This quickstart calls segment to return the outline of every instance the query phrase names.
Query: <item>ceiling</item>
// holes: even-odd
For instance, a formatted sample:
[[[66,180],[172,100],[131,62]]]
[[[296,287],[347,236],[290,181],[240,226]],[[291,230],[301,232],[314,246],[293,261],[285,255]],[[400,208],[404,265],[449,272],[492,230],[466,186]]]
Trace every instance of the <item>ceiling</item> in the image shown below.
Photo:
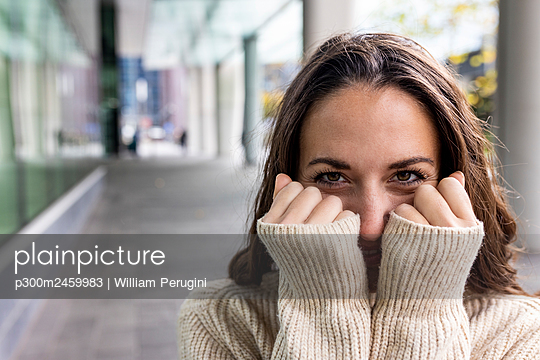
[[[184,64],[189,65],[216,64],[242,55],[242,39],[255,34],[258,36],[258,47],[259,61],[263,63],[279,63],[300,60],[302,49],[302,0],[107,0],[116,4],[117,30],[117,54],[122,57],[142,57],[144,65],[147,69],[165,69]],[[78,38],[82,46],[90,56],[98,56],[100,50],[99,39],[99,0],[53,0],[59,5]]]
[[[171,67],[180,63],[193,65],[199,64],[218,63],[241,51],[243,39],[257,33],[259,39],[258,44],[259,56],[265,63],[282,62],[300,57],[302,46],[302,0],[154,0],[151,5],[143,55],[145,67],[155,69]]]

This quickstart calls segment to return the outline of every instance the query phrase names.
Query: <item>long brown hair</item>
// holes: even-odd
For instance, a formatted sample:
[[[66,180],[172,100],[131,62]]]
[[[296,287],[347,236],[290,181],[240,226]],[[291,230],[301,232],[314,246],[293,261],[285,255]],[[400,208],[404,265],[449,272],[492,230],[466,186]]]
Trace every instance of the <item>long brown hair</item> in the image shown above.
[[[465,174],[467,191],[470,197],[477,218],[483,222],[486,235],[482,246],[471,271],[467,285],[469,290],[482,294],[488,290],[509,294],[526,294],[516,281],[516,271],[510,264],[513,254],[510,244],[515,241],[517,226],[508,206],[494,166],[496,158],[492,144],[485,137],[485,123],[476,117],[450,70],[438,62],[423,48],[412,40],[398,35],[377,33],[379,34],[344,34],[329,39],[310,57],[287,89],[274,122],[268,145],[268,157],[264,166],[261,185],[255,201],[249,233],[256,234],[256,222],[270,209],[276,176],[280,173],[286,173],[294,179],[298,168],[300,134],[303,121],[308,110],[320,100],[343,89],[361,84],[373,89],[395,87],[413,96],[430,114],[437,128],[441,142],[441,179],[458,170]],[[247,245],[234,256],[229,265],[229,275],[238,285],[260,284],[263,274],[270,271],[273,261],[257,236],[251,236]]]

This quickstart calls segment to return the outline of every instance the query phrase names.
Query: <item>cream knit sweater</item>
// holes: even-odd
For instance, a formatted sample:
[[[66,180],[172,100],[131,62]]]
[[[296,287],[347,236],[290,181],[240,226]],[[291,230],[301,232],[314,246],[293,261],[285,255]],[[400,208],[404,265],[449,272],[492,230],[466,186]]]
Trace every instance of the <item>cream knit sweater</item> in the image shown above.
[[[466,279],[483,238],[483,224],[468,228],[448,228],[420,225],[392,214],[382,239],[382,257],[377,293],[370,301],[363,258],[357,242],[360,224],[358,216],[325,225],[280,225],[258,222],[258,233],[280,270],[264,275],[261,286],[239,286],[229,279],[214,282],[183,304],[178,321],[179,358],[184,359],[484,359],[540,359],[540,301],[534,298],[493,294],[482,296],[464,293]]]

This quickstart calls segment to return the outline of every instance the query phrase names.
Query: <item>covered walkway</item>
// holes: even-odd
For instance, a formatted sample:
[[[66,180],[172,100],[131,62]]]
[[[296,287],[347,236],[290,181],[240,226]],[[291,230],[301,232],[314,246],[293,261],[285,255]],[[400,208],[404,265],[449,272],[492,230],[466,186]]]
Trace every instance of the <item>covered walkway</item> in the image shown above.
[[[227,159],[210,160],[182,158],[176,159],[114,160],[108,164],[105,187],[102,197],[97,203],[84,227],[84,234],[150,234],[201,233],[228,234],[243,233],[247,212],[247,200],[255,183],[254,179],[256,172],[254,168],[234,168]],[[56,360],[79,359],[172,359],[177,358],[176,337],[176,315],[183,300],[98,300],[94,299],[74,300],[50,300],[42,300],[36,319],[22,339],[12,359],[52,359]],[[241,243],[230,243],[230,254],[234,253]],[[199,267],[204,268],[205,264],[202,260]],[[222,277],[226,276],[225,266]]]

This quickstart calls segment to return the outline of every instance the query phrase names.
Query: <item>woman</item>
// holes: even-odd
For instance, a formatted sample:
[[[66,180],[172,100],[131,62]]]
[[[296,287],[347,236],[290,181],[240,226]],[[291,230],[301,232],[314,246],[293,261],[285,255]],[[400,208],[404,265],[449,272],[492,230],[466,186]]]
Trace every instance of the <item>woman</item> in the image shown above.
[[[308,61],[287,90],[274,125],[261,186],[256,201],[250,243],[233,258],[229,267],[230,279],[219,281],[184,304],[179,318],[179,347],[181,358],[266,359],[334,358],[347,359],[531,359],[540,357],[540,301],[527,295],[516,282],[516,273],[510,264],[512,253],[510,245],[516,239],[516,224],[507,206],[493,166],[493,150],[452,75],[416,43],[403,37],[387,34],[340,35],[325,42]]]

